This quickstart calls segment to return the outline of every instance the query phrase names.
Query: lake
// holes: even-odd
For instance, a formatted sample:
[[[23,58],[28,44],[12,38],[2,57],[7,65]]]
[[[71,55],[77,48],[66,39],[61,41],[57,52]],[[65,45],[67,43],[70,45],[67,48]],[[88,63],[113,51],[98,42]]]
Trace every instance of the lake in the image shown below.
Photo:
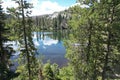
[[[51,63],[56,63],[60,66],[62,66],[66,64],[67,60],[65,57],[66,50],[62,40],[59,40],[59,38],[54,38],[54,33],[52,32],[34,32],[33,35],[33,41],[37,50],[37,55],[40,56],[42,55],[44,57],[43,62],[47,62],[48,59],[49,61],[50,59]]]
[[[65,32],[64,34],[60,32],[33,32],[32,39],[33,37],[33,41],[36,49],[36,56],[39,60],[40,59],[42,55],[43,59],[43,63],[46,63],[49,59],[51,63],[56,63],[60,66],[59,67],[65,66],[67,63],[67,59],[65,58],[66,50],[64,45],[62,39],[65,38],[65,34],[66,36]],[[20,52],[16,50],[19,48],[18,43],[19,42],[14,42],[14,41],[12,42],[8,42],[13,44],[12,48],[13,47],[17,52],[12,56],[11,55],[11,60],[17,59],[19,56]],[[17,61],[14,66],[10,68],[13,70],[15,70],[15,67],[18,66]]]

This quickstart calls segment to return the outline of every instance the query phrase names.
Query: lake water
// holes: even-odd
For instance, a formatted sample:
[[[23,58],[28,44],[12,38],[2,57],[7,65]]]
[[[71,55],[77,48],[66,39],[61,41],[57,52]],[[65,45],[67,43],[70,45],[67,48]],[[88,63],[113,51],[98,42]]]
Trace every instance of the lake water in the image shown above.
[[[49,61],[50,59],[51,63],[56,63],[60,66],[62,66],[66,64],[67,60],[65,57],[66,50],[64,44],[63,46],[63,41],[59,40],[59,38],[54,39],[56,38],[54,38],[54,33],[52,32],[34,32],[33,37],[33,41],[37,50],[37,55],[40,56],[42,55],[44,57],[43,62],[47,62],[48,59]]]
[[[42,55],[43,59],[43,63],[46,63],[49,59],[51,63],[56,63],[61,67],[66,65],[67,61],[66,57],[65,59],[66,50],[62,40],[62,34],[59,32],[33,32],[33,36],[32,34],[34,44],[36,49],[36,57],[39,59]],[[14,42],[8,42],[13,44],[12,48],[13,47],[17,52],[14,54],[15,55],[11,57],[12,60],[17,59],[19,56],[20,52],[16,50],[19,48],[19,47],[16,42],[12,41]],[[14,66],[14,67],[11,67],[12,70],[15,70],[15,65],[16,66],[18,66],[17,61]]]

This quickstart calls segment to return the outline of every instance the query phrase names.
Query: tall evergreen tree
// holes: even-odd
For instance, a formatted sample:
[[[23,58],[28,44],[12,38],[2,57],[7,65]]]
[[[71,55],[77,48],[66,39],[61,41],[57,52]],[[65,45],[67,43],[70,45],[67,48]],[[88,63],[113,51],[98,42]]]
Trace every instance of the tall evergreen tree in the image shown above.
[[[110,74],[109,73],[113,75],[111,76],[115,75],[116,73],[115,74],[114,70],[115,67],[113,66],[117,63],[113,63],[115,59],[117,61],[116,57],[115,57],[117,52],[118,54],[119,52],[117,48],[116,50],[117,45],[116,47],[116,43],[119,44],[116,42],[115,44],[114,41],[115,37],[117,40],[119,37],[118,35],[117,37],[115,30],[116,32],[116,28],[119,28],[119,19],[118,21],[119,17],[118,15],[120,12],[118,12],[118,11],[120,7],[119,4],[120,6],[120,1],[118,0],[113,0],[115,1],[109,0],[106,1],[102,0],[100,2],[100,4],[98,8],[102,7],[100,8],[102,8],[100,12],[99,11],[100,15],[100,19],[102,20],[102,22],[100,21],[102,24],[103,22],[104,30],[105,28],[104,33],[104,44],[107,44],[103,46],[105,47],[105,48],[104,61],[103,59],[104,64],[102,68],[103,69],[102,74],[102,80],[105,80],[106,78],[110,79],[108,78],[112,77],[106,74]],[[117,33],[119,34],[119,30]],[[106,35],[106,39],[105,37]]]
[[[24,0],[14,0],[18,5],[19,6],[15,9],[16,10],[11,12],[14,13],[14,14],[18,13],[18,16],[14,17],[16,18],[14,19],[19,18],[18,21],[19,24],[17,30],[20,29],[20,36],[17,40],[19,41],[20,45],[20,47],[21,53],[19,57],[21,58],[19,58],[20,62],[20,66],[18,68],[17,72],[25,71],[23,72],[25,73],[20,73],[20,74],[19,78],[23,79],[27,79],[30,80],[35,79],[35,75],[37,78],[37,72],[35,68],[37,67],[36,62],[37,62],[35,56],[35,49],[32,39],[32,30],[33,32],[32,27],[32,21],[30,17],[29,16],[31,13],[32,12],[27,9],[32,8],[32,5],[26,1]],[[18,32],[17,35],[18,36],[19,36]],[[9,8],[10,13],[11,11]],[[35,64],[36,66],[36,67],[34,66]],[[23,69],[20,68],[24,67],[23,68]],[[27,75],[26,73],[27,71]]]
[[[95,0],[79,0],[81,3],[89,6],[88,8],[84,8],[80,9],[81,8],[77,7],[71,12],[73,12],[73,16],[69,23],[71,27],[73,34],[70,36],[72,40],[71,39],[70,43],[75,43],[69,51],[68,49],[68,53],[67,55],[71,63],[74,68],[75,73],[74,71],[75,80],[84,79],[84,80],[88,79],[93,80],[100,79],[105,80],[107,77],[108,79],[111,77],[115,74],[113,63],[115,65],[114,61],[120,59],[117,57],[116,59],[116,53],[120,53],[117,51],[119,51],[116,47],[114,41],[114,39],[118,39],[119,38],[114,31],[116,31],[116,27],[118,28],[119,23],[118,18],[119,20],[119,16],[117,16],[119,8],[119,1],[114,1],[106,0],[108,1],[100,0],[101,1]],[[119,34],[119,31],[116,33]],[[81,76],[78,75],[81,74]],[[111,74],[109,75],[106,74]]]
[[[11,70],[10,72],[10,58],[12,51],[12,47],[11,49],[10,45],[8,45],[4,44],[8,41],[9,41],[9,37],[8,36],[10,35],[6,34],[9,32],[9,29],[6,28],[5,19],[6,19],[5,14],[2,7],[1,2],[0,0],[0,80],[10,80],[12,72],[10,75]]]

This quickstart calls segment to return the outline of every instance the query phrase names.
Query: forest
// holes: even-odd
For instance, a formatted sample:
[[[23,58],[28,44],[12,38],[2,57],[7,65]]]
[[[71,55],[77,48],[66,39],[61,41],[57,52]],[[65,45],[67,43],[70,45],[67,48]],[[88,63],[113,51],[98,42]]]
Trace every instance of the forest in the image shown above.
[[[14,8],[15,7],[8,8],[10,7],[6,8],[7,12],[5,12],[2,5],[3,1],[4,0],[0,0],[0,80],[120,80],[120,0],[76,0],[76,3],[78,3],[82,5],[86,5],[86,7],[80,7],[80,5],[76,5],[58,13],[56,17],[50,17],[53,15],[31,16],[33,5],[25,0],[10,0],[16,2],[14,3],[18,5],[18,7]],[[33,32],[38,32],[37,37],[39,36],[39,32],[47,32],[53,32],[55,36],[49,36],[51,37],[58,40],[59,42],[62,40],[66,49],[66,52],[64,56],[67,60],[67,63],[63,66],[59,66],[59,64],[53,63],[49,60],[45,63],[43,62],[43,58],[41,55],[39,58],[35,56],[38,54],[37,50],[33,41]],[[11,61],[11,57],[18,51],[20,53],[17,59]],[[13,48],[11,43],[9,43],[13,41],[19,46],[18,50]],[[11,70],[11,66],[15,66],[15,65],[16,60],[18,65],[16,69],[15,70]],[[44,34],[43,37],[44,39]]]

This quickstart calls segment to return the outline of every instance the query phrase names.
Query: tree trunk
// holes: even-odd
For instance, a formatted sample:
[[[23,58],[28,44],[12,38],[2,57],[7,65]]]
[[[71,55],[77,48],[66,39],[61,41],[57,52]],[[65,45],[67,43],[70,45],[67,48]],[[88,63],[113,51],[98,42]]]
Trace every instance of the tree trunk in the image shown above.
[[[24,35],[25,46],[27,57],[27,66],[28,70],[29,80],[31,80],[31,75],[30,62],[30,58],[28,50],[27,41],[26,28],[25,22],[24,9],[24,4],[23,0],[21,0],[22,10],[22,22]]]

